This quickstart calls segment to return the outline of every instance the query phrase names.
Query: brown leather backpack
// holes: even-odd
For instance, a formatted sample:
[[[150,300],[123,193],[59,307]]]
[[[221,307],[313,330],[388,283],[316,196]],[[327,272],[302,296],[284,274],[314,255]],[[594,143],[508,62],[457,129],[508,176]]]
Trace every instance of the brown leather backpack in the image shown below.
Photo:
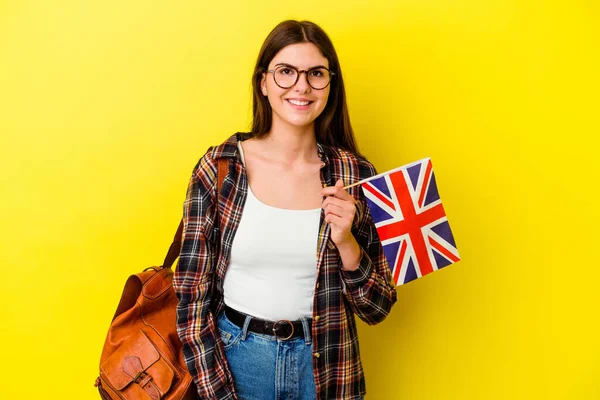
[[[171,266],[179,254],[181,248],[183,221],[181,221],[169,250],[161,267],[151,267],[128,278],[105,341],[100,360],[100,374],[95,383],[103,400],[123,399],[128,400],[188,400],[197,398],[197,391],[184,360],[181,343],[176,330],[176,308],[178,301],[172,283],[173,273]],[[217,190],[218,192],[227,172],[227,159],[219,159],[217,178]]]

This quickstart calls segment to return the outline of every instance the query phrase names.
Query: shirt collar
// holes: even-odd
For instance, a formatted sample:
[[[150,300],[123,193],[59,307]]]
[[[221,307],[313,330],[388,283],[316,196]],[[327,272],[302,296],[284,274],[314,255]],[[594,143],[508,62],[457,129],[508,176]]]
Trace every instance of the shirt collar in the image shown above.
[[[226,158],[237,158],[239,153],[238,146],[238,141],[242,141],[249,138],[249,133],[237,132],[231,136],[224,142],[220,145],[213,148],[212,151],[212,157],[216,159],[225,157]]]
[[[318,143],[317,142],[318,150],[318,155],[322,162],[327,165],[329,164],[330,149],[329,146]]]

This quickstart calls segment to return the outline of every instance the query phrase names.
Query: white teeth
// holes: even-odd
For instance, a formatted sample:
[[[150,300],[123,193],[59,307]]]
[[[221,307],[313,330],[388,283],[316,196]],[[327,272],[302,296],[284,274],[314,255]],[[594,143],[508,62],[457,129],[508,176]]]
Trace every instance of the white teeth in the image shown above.
[[[311,102],[307,101],[301,101],[290,99],[288,99],[288,102],[295,105],[304,106],[308,105]]]

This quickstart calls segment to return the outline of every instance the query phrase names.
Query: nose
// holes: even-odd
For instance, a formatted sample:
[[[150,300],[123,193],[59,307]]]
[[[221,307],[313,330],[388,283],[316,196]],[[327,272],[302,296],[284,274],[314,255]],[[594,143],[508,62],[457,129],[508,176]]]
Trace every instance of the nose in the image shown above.
[[[299,71],[299,75],[298,80],[295,85],[295,91],[302,93],[306,93],[310,90],[310,86],[308,82],[308,76],[306,71]]]

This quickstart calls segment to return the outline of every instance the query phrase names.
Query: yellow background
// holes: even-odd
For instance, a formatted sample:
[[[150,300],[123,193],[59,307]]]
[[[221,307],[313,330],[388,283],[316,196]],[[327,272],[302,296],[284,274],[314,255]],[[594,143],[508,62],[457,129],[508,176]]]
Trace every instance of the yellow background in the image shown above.
[[[194,164],[207,148],[237,131],[247,130],[250,119],[250,74],[262,41],[277,22],[287,18],[311,19],[323,26],[334,41],[343,67],[351,116],[361,149],[381,171],[428,156],[432,157],[440,190],[463,261],[399,289],[397,305],[383,325],[359,328],[369,399],[600,399],[600,346],[598,322],[598,175],[599,11],[596,1],[489,0],[317,1],[176,1],[5,1],[0,2],[0,144],[2,296],[0,399],[97,399],[94,385],[103,340],[127,275],[161,262],[180,218],[186,186]]]

